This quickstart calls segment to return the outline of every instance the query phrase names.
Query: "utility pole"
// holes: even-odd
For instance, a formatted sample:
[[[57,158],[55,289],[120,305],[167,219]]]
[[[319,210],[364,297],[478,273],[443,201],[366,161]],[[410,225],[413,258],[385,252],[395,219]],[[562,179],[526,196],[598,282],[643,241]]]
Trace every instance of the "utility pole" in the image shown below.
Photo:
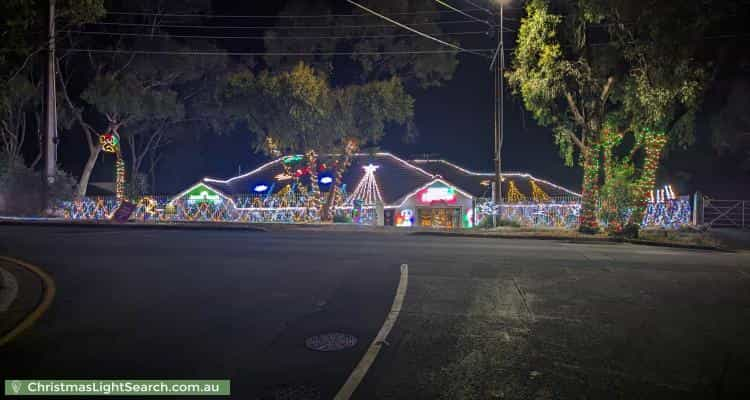
[[[55,42],[56,38],[55,27],[55,6],[56,0],[49,0],[49,17],[48,56],[48,60],[46,82],[45,108],[44,147],[42,150],[44,156],[43,187],[43,210],[47,209],[49,205],[50,186],[55,183],[57,158],[57,145],[58,139],[57,135],[56,92],[55,53]]]
[[[504,39],[503,41],[504,28],[503,19],[504,21],[503,3],[500,1],[500,17],[498,35],[498,46],[493,62],[497,64],[491,66],[494,76],[495,117],[495,138],[494,143],[495,147],[494,151],[495,171],[495,190],[494,195],[496,204],[503,204],[502,189],[502,159],[501,155],[503,140],[504,107],[504,82],[503,78],[504,68]]]

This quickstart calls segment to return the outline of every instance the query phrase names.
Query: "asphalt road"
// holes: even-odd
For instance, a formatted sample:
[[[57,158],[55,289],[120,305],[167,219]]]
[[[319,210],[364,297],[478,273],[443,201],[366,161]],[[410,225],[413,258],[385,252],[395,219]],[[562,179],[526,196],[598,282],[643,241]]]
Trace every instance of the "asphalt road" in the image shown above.
[[[0,230],[0,253],[26,260],[47,270],[56,281],[58,292],[52,307],[32,329],[0,350],[0,376],[26,378],[232,379],[233,398],[330,399],[348,376],[383,323],[393,301],[401,264],[409,264],[409,285],[403,310],[386,346],[357,391],[354,398],[434,399],[673,398],[749,398],[750,384],[745,376],[750,367],[750,258],[748,254],[704,252],[618,244],[576,244],[548,241],[409,236],[401,233],[284,230],[275,232],[181,231],[2,226]],[[345,332],[359,337],[357,346],[340,352],[315,352],[304,347],[306,337],[327,332]]]

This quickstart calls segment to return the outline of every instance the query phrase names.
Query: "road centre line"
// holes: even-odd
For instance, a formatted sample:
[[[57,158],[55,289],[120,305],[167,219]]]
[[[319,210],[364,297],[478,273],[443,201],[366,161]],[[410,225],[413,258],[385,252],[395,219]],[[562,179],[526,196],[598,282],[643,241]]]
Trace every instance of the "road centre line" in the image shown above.
[[[378,355],[397,319],[401,311],[408,284],[408,264],[402,264],[400,268],[401,273],[399,283],[390,312],[377,335],[372,342],[365,354],[350,375],[347,380],[335,396],[333,400],[349,400],[354,393]]]

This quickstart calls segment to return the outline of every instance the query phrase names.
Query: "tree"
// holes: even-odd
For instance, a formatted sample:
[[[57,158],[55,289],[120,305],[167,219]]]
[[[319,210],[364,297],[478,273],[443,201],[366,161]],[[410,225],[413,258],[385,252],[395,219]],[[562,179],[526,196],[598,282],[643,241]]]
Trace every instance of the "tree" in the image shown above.
[[[750,81],[746,78],[739,78],[733,82],[723,105],[711,122],[713,134],[713,147],[721,155],[728,154],[738,156],[742,161],[741,167],[745,172],[750,171],[750,113],[750,100],[747,94],[750,89]]]
[[[332,87],[326,75],[303,63],[290,70],[274,74],[266,70],[256,75],[247,69],[230,76],[226,100],[240,117],[245,120],[250,131],[257,132],[256,148],[265,150],[274,155],[302,153],[306,155],[305,164],[311,175],[311,188],[314,199],[319,195],[316,176],[319,155],[327,155],[335,169],[335,179],[325,200],[319,205],[322,220],[329,220],[336,190],[341,183],[341,176],[350,163],[352,154],[361,146],[376,143],[381,139],[388,124],[407,125],[413,116],[413,99],[406,93],[401,82],[397,78],[360,85],[350,85],[339,88]]]
[[[532,0],[526,7],[527,15],[522,20],[511,70],[506,75],[513,90],[522,97],[525,107],[542,126],[551,126],[566,165],[573,165],[576,152],[580,155],[580,162],[584,169],[580,229],[589,232],[598,230],[595,214],[598,192],[600,131],[606,115],[612,88],[616,77],[612,68],[608,68],[609,49],[587,47],[586,38],[580,29],[572,29],[574,22],[584,26],[588,23],[592,21],[592,17],[579,13],[575,19],[563,26],[563,18],[552,13],[547,2],[543,0]]]
[[[65,54],[61,63],[60,84],[68,113],[68,126],[77,125],[85,135],[89,156],[79,180],[78,195],[83,196],[100,152],[99,135],[105,132],[115,132],[121,135],[123,150],[129,156],[131,175],[142,183],[148,181],[144,176],[150,175],[151,186],[155,186],[155,171],[160,161],[163,148],[193,128],[216,127],[217,114],[215,93],[217,84],[228,62],[226,57],[203,58],[180,55],[137,55],[129,50],[135,49],[147,51],[178,51],[190,49],[171,37],[161,26],[165,14],[178,8],[186,13],[194,13],[208,9],[211,3],[205,0],[187,1],[136,1],[124,2],[121,9],[148,14],[122,17],[129,19],[148,20],[150,33],[156,36],[136,39],[119,36],[104,43],[108,50],[117,50],[111,55],[90,54],[85,56]],[[86,88],[80,93],[71,93],[68,88],[83,84]],[[216,50],[210,41],[191,45],[201,45],[208,51]],[[81,38],[68,37],[70,47],[76,47]],[[92,44],[90,37],[82,39],[82,48]],[[81,77],[81,83],[73,81]],[[96,47],[103,47],[99,42]]]
[[[566,4],[567,17],[553,14],[547,1],[533,0],[527,6],[527,15],[522,22],[512,69],[507,76],[516,93],[521,95],[527,108],[542,125],[551,126],[567,164],[572,165],[577,150],[584,168],[581,231],[596,230],[595,211],[598,191],[602,180],[617,177],[622,180],[624,171],[631,171],[633,197],[631,223],[639,224],[646,204],[647,194],[653,187],[660,158],[667,142],[688,145],[692,143],[695,116],[700,104],[706,80],[706,65],[696,55],[710,21],[703,16],[707,10],[690,2],[671,0],[634,3],[622,0],[579,0]],[[630,143],[630,149],[624,151],[622,143]]]
[[[40,92],[43,77],[34,67],[36,62],[41,61],[41,53],[47,48],[47,16],[45,12],[48,4],[46,0],[8,0],[0,3],[0,38],[3,43],[3,50],[0,54],[0,141],[2,145],[0,157],[5,159],[4,164],[8,167],[25,164],[22,159],[22,149],[30,133],[35,132],[39,135],[41,127]],[[60,30],[69,29],[74,26],[94,21],[104,14],[103,0],[58,0],[57,4],[56,23]],[[41,151],[30,165],[32,169],[40,159]]]
[[[0,92],[0,156],[2,164],[6,166],[6,170],[20,164],[24,164],[22,151],[27,137],[36,130],[36,136],[39,137],[41,125],[41,113],[39,109],[39,99],[40,91],[39,81],[35,84],[28,80],[25,74],[19,74],[7,83],[7,91]],[[41,157],[41,151],[31,166],[32,170]]]
[[[293,0],[288,2],[280,13],[280,18],[276,28],[266,30],[264,43],[267,53],[306,53],[315,52],[324,55],[308,56],[289,55],[283,56],[264,56],[263,61],[273,70],[293,68],[301,61],[315,68],[330,74],[340,82],[382,80],[397,76],[406,84],[425,88],[437,86],[451,79],[458,65],[457,53],[453,52],[434,54],[372,54],[373,50],[390,52],[420,50],[446,50],[441,45],[405,31],[401,28],[366,14],[361,15],[358,9],[348,8],[356,17],[333,12],[328,1]],[[387,15],[393,15],[400,22],[417,28],[426,33],[441,36],[447,34],[439,25],[439,4],[431,0],[365,0],[360,3]],[[354,51],[348,60],[328,54],[337,51]],[[329,17],[305,18],[284,18],[297,15],[332,15]],[[352,60],[360,69],[350,79],[343,78],[351,74]],[[346,73],[336,74],[337,67],[347,69]],[[452,38],[443,38],[457,44]]]

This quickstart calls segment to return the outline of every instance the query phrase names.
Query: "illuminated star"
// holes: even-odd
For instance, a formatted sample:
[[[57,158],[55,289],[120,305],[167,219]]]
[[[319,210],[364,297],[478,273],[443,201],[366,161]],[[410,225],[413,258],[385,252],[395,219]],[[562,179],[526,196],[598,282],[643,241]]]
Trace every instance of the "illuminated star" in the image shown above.
[[[366,173],[371,174],[375,172],[375,171],[380,167],[372,164],[370,164],[363,167]]]

